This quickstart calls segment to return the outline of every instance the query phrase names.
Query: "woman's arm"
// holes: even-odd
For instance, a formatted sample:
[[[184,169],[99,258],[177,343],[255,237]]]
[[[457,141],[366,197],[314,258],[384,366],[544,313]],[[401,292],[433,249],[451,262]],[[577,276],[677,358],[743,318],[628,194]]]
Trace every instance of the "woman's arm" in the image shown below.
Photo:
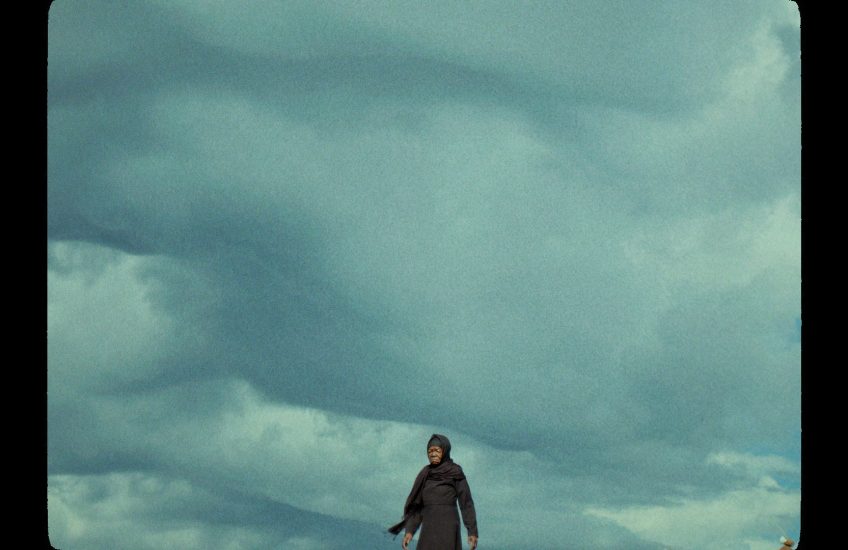
[[[418,529],[423,519],[422,513],[418,512],[410,515],[406,522],[405,529],[406,533],[415,535],[414,534]]]
[[[402,543],[403,550],[408,550],[408,545],[421,523],[423,518],[421,512],[410,515],[405,526],[405,533],[401,545]]]
[[[476,546],[476,540],[478,536],[476,512],[468,481],[464,478],[456,482],[457,497],[462,515],[463,522],[467,530],[469,538],[469,542],[471,545],[471,537],[475,538],[472,547]]]

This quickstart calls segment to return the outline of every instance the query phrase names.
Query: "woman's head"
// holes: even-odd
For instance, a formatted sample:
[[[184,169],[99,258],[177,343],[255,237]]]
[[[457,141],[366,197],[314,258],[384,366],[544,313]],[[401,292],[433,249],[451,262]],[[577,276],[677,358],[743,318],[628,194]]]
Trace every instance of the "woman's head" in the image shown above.
[[[427,454],[430,465],[435,466],[445,462],[450,461],[450,443],[446,436],[438,434],[433,434],[427,445]]]
[[[437,465],[441,463],[444,455],[444,450],[440,447],[435,445],[431,445],[427,451],[428,458],[431,465]]]

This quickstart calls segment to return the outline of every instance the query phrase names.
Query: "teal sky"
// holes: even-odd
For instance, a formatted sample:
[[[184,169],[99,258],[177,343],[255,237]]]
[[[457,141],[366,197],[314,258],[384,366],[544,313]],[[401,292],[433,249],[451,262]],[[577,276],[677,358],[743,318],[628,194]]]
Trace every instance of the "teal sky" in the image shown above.
[[[52,544],[63,550],[99,548],[397,548],[383,530],[397,521],[432,432],[448,434],[475,496],[482,549],[574,548],[673,549],[713,544],[732,549],[774,550],[782,533],[798,539],[800,502],[800,15],[789,0],[684,2],[350,1],[141,1],[128,3],[58,0],[50,8],[48,38],[48,523]]]

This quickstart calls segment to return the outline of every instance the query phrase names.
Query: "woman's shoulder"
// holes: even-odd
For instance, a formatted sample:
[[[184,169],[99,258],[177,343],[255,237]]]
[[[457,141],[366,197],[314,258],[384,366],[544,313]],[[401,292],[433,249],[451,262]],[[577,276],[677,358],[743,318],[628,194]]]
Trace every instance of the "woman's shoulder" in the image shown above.
[[[455,480],[460,480],[465,479],[465,475],[461,465],[455,462],[451,462],[451,473]]]

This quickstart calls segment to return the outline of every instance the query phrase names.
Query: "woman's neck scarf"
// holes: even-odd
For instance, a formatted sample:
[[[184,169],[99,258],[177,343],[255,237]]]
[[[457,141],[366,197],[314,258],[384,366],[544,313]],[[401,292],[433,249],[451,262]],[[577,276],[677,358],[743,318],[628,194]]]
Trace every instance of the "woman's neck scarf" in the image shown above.
[[[415,480],[411,491],[405,503],[403,519],[398,523],[392,526],[387,530],[396,536],[404,527],[409,517],[419,512],[423,508],[422,491],[424,484],[428,479],[439,481],[451,480],[458,481],[465,477],[461,467],[450,458],[451,445],[447,437],[440,434],[433,434],[428,443],[428,449],[435,444],[443,449],[443,456],[441,462],[437,465],[428,464],[420,471]]]

